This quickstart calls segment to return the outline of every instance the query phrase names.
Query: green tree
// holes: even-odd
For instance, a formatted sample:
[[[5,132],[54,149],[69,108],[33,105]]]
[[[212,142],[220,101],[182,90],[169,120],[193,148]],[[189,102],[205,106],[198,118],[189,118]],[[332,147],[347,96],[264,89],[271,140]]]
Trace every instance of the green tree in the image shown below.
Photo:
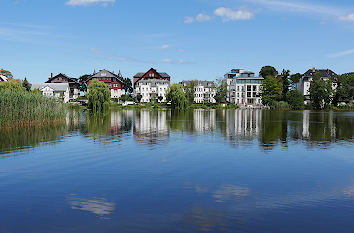
[[[333,104],[337,107],[338,103],[343,102],[347,104],[349,103],[352,98],[353,100],[354,94],[354,89],[350,84],[354,82],[354,73],[349,73],[345,74],[338,76],[336,81],[337,83],[337,87],[334,94],[333,100]]]
[[[0,71],[0,75],[1,74],[5,76],[9,79],[13,79],[13,76],[11,72],[10,71],[1,69]]]
[[[332,80],[328,80],[326,81],[321,78],[321,74],[318,72],[316,73],[315,73],[309,89],[310,94],[310,98],[312,103],[313,108],[318,109],[322,109],[327,107],[331,102],[331,97],[333,92],[332,87]]]
[[[266,78],[269,76],[276,77],[278,75],[278,71],[272,66],[264,66],[263,68],[262,66],[260,73],[259,73],[261,77]]]
[[[195,93],[195,89],[197,85],[198,82],[195,80],[190,80],[192,81],[187,81],[187,85],[183,87],[188,101],[190,105],[194,103]]]
[[[292,90],[288,92],[286,97],[287,101],[291,107],[293,109],[298,110],[303,109],[304,105],[304,99],[305,101],[304,95],[300,92],[302,91],[296,90]]]
[[[26,78],[25,78],[23,82],[22,81],[22,85],[29,93],[31,89],[31,84],[28,82]]]
[[[141,94],[137,94],[136,97],[137,102],[140,103],[142,98],[142,95]]]
[[[291,87],[294,89],[295,88],[297,83],[299,83],[300,79],[301,81],[302,75],[303,74],[297,73],[290,76],[290,81]]]
[[[172,84],[167,91],[166,97],[168,102],[172,103],[171,104],[171,108],[174,109],[186,109],[188,106],[188,101],[183,89],[183,86],[180,84]]]
[[[88,99],[88,107],[94,112],[101,112],[109,108],[111,96],[109,88],[105,83],[94,79],[94,80],[91,81],[89,86],[88,87],[87,97]]]
[[[0,90],[5,90],[18,91],[23,92],[21,91],[26,91],[26,89],[22,86],[20,82],[12,80],[9,81],[0,83]]]
[[[288,91],[289,93],[290,83],[289,77],[290,75],[290,70],[287,70],[283,69],[282,74],[281,73],[280,77],[282,85],[282,100],[285,101],[286,101],[287,95]]]
[[[282,85],[276,78],[272,76],[269,76],[265,78],[262,85],[262,89],[261,93],[262,101],[264,105],[270,105],[272,101],[277,101],[281,100],[282,96]]]
[[[80,85],[80,91],[85,92],[87,91],[87,82],[88,78],[92,75],[86,74],[81,76],[80,76],[78,81]]]
[[[163,98],[163,96],[158,96],[159,103],[160,102],[162,102]]]
[[[129,94],[133,92],[132,82],[130,78],[123,78],[122,81],[122,87],[125,91],[125,93]]]
[[[226,84],[225,80],[217,79],[216,82],[216,96],[215,94],[214,98],[218,104],[225,103],[227,102],[227,82]]]

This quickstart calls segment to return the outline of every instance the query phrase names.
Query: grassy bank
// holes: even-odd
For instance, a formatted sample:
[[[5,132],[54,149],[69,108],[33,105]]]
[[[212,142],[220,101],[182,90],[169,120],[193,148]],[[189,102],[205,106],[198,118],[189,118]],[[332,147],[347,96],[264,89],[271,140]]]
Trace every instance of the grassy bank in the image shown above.
[[[8,127],[51,123],[60,121],[65,119],[66,106],[64,104],[53,98],[49,98],[42,95],[24,91],[0,90],[0,127]]]

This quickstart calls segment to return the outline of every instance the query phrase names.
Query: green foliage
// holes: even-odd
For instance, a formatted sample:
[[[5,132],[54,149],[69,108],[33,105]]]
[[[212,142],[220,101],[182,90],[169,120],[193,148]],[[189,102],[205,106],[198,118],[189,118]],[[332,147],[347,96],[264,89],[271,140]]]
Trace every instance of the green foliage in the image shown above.
[[[299,110],[304,108],[304,99],[305,99],[303,94],[298,90],[290,90],[292,91],[288,92],[286,97],[287,101],[291,107],[291,108],[295,110]]]
[[[188,106],[188,101],[186,96],[183,90],[183,88],[181,84],[172,84],[167,91],[166,97],[168,102],[172,103],[171,104],[171,108],[174,109],[186,109]]]
[[[85,74],[85,75],[80,76],[78,81],[80,85],[80,91],[85,92],[87,91],[87,80],[90,76],[89,74]]]
[[[263,68],[262,66],[260,73],[259,73],[261,77],[266,78],[269,76],[276,77],[278,74],[278,72],[274,67],[270,66],[264,66]]]
[[[313,109],[320,109],[327,108],[328,106],[331,102],[331,97],[333,92],[332,87],[332,82],[333,81],[329,80],[326,81],[321,78],[321,74],[319,72],[315,73],[309,90]]]
[[[13,79],[13,76],[11,72],[7,70],[2,70],[4,69],[0,70],[0,74],[4,75],[5,76],[9,79]]]
[[[101,112],[109,108],[110,104],[110,99],[111,99],[109,87],[103,82],[101,82],[97,80],[92,80],[89,85],[88,88],[87,96],[88,100],[88,108],[92,110],[94,112]]]
[[[30,92],[31,90],[31,84],[27,81],[26,77],[22,83],[22,85],[26,90],[26,91]]]
[[[22,83],[12,80],[9,81],[0,83],[0,90],[8,90],[16,92],[22,92],[27,90],[20,84]]]
[[[133,91],[132,82],[130,78],[123,78],[122,81],[122,89],[124,89],[126,94],[132,93]]]
[[[277,101],[281,100],[282,96],[282,85],[276,78],[272,76],[269,76],[265,78],[262,85],[262,89],[261,93],[262,101],[264,105],[271,105],[269,104],[273,101]]]
[[[228,102],[226,101],[227,97],[227,83],[223,80],[216,80],[216,96],[215,94],[214,98],[218,104],[224,103]]]
[[[123,95],[118,99],[124,102],[130,101],[134,101],[133,100],[132,96],[126,94],[124,95]]]
[[[291,85],[294,89],[296,85],[298,82],[299,84],[300,79],[301,81],[302,75],[303,74],[297,73],[290,76],[290,78]]]
[[[186,86],[183,87],[188,101],[190,105],[194,103],[195,93],[195,89],[197,85],[197,80],[190,80],[192,81],[188,81]]]
[[[342,102],[347,104],[351,101],[350,100],[354,98],[354,87],[350,85],[350,84],[354,82],[354,73],[346,73],[348,74],[339,75],[341,76],[337,77],[337,86],[333,99],[333,105],[337,106],[340,102]]]
[[[284,110],[288,110],[292,108],[291,107],[289,103],[285,101],[270,101],[268,105],[269,105],[270,109]]]
[[[158,96],[159,103],[160,102],[163,100],[163,96]]]
[[[282,74],[280,76],[280,80],[282,84],[282,100],[285,101],[286,99],[287,93],[289,92],[290,82],[289,78],[290,72],[290,70],[284,70],[283,68]]]
[[[141,102],[142,96],[141,94],[137,94],[136,96],[136,100],[139,104]]]
[[[65,118],[65,105],[56,99],[47,97],[31,92],[24,91],[24,88],[20,85],[22,89],[19,91],[13,91],[13,89],[0,89],[0,126],[12,126],[20,124],[28,124],[37,123],[39,124],[47,122]]]

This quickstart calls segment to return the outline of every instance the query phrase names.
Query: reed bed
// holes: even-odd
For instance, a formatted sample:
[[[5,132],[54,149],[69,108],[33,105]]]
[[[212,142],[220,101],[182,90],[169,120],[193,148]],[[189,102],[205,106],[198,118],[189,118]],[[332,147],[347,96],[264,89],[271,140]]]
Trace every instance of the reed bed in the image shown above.
[[[65,104],[60,102],[56,99],[43,96],[41,94],[22,91],[4,90],[0,90],[0,127],[8,127],[26,125],[45,124],[65,119],[66,108]]]

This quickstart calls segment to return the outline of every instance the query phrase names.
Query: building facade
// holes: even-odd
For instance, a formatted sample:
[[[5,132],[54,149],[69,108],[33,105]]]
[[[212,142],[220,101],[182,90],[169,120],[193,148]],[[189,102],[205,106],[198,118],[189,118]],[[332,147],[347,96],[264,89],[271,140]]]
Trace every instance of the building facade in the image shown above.
[[[98,72],[94,72],[87,80],[87,86],[89,86],[90,82],[94,79],[96,79],[107,84],[110,89],[111,93],[111,98],[120,98],[123,94],[124,96],[125,92],[122,87],[122,81],[123,77],[120,72],[118,74],[114,74],[114,72],[111,72],[107,70],[103,69]]]
[[[320,69],[312,68],[314,69],[310,69],[306,72],[305,72],[300,80],[296,85],[296,87],[305,97],[305,104],[310,104],[310,89],[311,83],[316,73],[319,73],[322,79],[326,81],[330,79],[334,81],[332,84],[332,88],[335,89],[337,88],[337,84],[335,81],[337,76],[338,75],[331,70],[329,69]]]
[[[166,73],[160,73],[152,68],[145,73],[137,73],[134,77],[133,83],[134,87],[134,92],[135,96],[140,94],[142,98],[141,97],[141,102],[166,102],[166,93],[170,85],[171,77]]]
[[[36,89],[38,89],[44,96],[58,98],[58,99],[62,99],[65,103],[68,103],[70,99],[70,87],[68,83],[34,83],[36,84],[32,84],[31,89],[32,91]]]
[[[204,81],[194,80],[192,81],[182,81],[181,83],[183,87],[187,87],[187,86],[191,85],[191,82],[195,82],[196,83],[192,85],[195,85],[194,90],[195,91],[194,98],[194,102],[197,103],[216,103],[216,101],[214,98],[216,94],[216,90],[215,83],[212,81]]]
[[[0,82],[4,82],[8,81],[8,78],[4,75],[0,74]]]
[[[68,77],[68,76],[62,73],[60,73],[54,77],[52,73],[51,76],[46,83],[58,84],[59,83],[65,83],[69,85],[69,98],[70,100],[74,100],[78,98],[80,95],[80,84],[79,84],[77,79],[75,78]]]
[[[251,107],[249,106],[256,107],[260,107],[262,104],[260,93],[264,78],[260,77],[256,77],[254,72],[248,71],[243,70],[245,69],[234,69],[230,71],[232,72],[226,73],[224,77],[227,83],[227,100],[229,103],[236,104],[240,106]]]

